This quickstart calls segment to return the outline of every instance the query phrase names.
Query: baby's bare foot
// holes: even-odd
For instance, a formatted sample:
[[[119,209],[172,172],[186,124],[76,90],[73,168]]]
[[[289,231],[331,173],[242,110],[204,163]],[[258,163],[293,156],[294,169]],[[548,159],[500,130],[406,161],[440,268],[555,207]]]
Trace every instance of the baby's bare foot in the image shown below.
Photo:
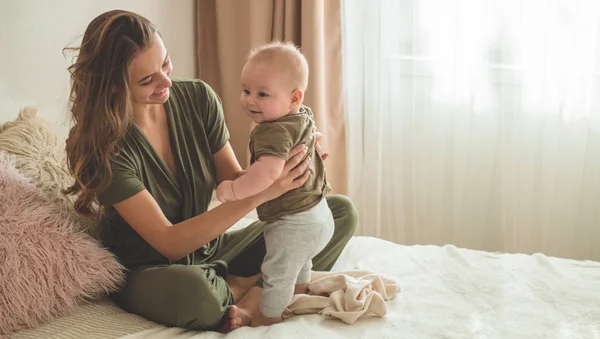
[[[295,285],[294,294],[308,294],[308,288],[309,284],[308,283],[306,284],[297,284]]]
[[[250,325],[251,317],[246,310],[242,309],[235,305],[232,305],[228,307],[225,315],[219,328],[219,332],[224,333],[224,334],[232,331],[241,327]]]

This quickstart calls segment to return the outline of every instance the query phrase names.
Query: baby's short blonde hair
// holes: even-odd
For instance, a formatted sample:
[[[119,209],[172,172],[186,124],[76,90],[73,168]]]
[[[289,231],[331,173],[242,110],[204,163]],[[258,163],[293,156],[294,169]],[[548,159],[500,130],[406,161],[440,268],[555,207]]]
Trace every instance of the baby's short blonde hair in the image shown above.
[[[265,61],[273,63],[274,66],[283,68],[283,71],[288,72],[295,86],[304,92],[308,85],[309,67],[306,59],[297,46],[290,42],[272,41],[272,42],[262,45],[251,50],[247,57],[247,62],[260,62]]]

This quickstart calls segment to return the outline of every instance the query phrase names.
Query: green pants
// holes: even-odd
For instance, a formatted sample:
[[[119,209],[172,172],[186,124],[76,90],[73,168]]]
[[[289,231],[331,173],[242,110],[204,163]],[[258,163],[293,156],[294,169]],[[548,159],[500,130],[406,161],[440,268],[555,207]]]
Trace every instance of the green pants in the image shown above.
[[[197,330],[212,330],[218,326],[227,308],[234,302],[225,279],[225,275],[251,276],[260,272],[261,265],[266,252],[264,239],[262,233],[264,223],[257,221],[246,228],[223,234],[217,251],[209,260],[191,265],[161,265],[132,269],[126,284],[122,290],[112,296],[116,303],[125,310],[145,317],[153,321],[169,326],[174,326]],[[313,260],[313,271],[327,271],[331,269],[349,240],[353,236],[356,224],[356,212],[351,201],[344,196],[333,195],[326,198],[335,221],[335,230],[332,238],[328,244]]]

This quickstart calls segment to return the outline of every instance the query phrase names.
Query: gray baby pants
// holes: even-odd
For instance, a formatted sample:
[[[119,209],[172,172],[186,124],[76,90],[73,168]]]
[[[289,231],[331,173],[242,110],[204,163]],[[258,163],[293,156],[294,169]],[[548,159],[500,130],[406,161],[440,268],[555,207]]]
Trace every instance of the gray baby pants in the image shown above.
[[[261,268],[263,275],[263,290],[260,305],[260,311],[263,316],[271,318],[280,317],[288,305],[293,295],[295,284],[305,284],[310,282],[312,263],[312,258],[318,254],[328,243],[334,233],[334,221],[327,202],[324,198],[319,204],[306,211],[281,217],[277,220],[265,224],[264,235],[266,246],[266,254]]]

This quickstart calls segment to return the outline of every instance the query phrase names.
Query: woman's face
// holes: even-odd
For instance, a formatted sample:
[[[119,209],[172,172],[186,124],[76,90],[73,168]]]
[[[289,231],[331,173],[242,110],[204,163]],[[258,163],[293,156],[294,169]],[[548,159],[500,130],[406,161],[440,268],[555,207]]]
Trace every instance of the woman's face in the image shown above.
[[[169,89],[172,83],[169,77],[172,71],[173,67],[166,49],[158,33],[154,33],[153,42],[150,47],[146,48],[135,57],[132,62],[129,84],[133,103],[138,105],[151,104],[162,104],[166,102],[169,97]]]

